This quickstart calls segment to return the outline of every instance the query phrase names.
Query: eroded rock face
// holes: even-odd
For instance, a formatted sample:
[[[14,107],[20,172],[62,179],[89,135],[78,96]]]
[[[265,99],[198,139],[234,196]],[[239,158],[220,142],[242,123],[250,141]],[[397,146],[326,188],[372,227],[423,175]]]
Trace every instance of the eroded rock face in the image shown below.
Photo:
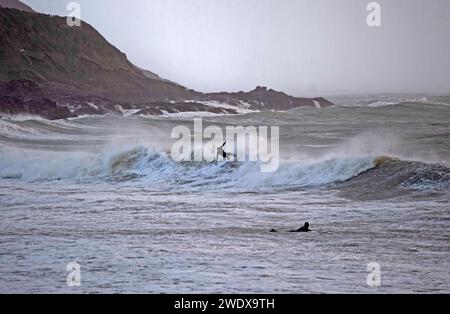
[[[66,118],[74,116],[68,108],[59,106],[53,101],[49,99],[35,83],[25,80],[19,80],[6,83],[0,83],[0,113],[12,115],[27,113],[37,115],[53,120]]]
[[[11,81],[6,83],[0,84],[0,94],[21,97],[32,97],[35,95],[42,95],[42,91],[38,85],[28,80],[17,80]]]

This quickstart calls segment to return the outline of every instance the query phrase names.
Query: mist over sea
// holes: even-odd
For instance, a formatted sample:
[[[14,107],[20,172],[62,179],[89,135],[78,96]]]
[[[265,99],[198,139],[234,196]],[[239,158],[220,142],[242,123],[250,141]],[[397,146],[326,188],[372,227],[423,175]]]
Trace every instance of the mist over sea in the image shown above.
[[[90,116],[53,121],[27,116],[1,117],[0,122],[0,293],[142,293],[218,293],[417,292],[450,292],[450,99],[446,97],[429,97],[372,95],[339,97],[332,100],[339,105],[321,109],[305,107],[283,112],[255,112],[239,115],[203,115],[203,125],[280,126],[280,167],[275,173],[261,173],[258,162],[174,162],[168,153],[175,140],[170,138],[171,130],[178,125],[193,126],[192,114],[157,117]],[[68,287],[66,264],[77,261],[81,266],[81,287]],[[372,288],[367,285],[367,264],[377,262],[381,268],[381,287]],[[310,223],[311,233],[288,233],[306,223]],[[280,232],[269,233],[273,227]]]

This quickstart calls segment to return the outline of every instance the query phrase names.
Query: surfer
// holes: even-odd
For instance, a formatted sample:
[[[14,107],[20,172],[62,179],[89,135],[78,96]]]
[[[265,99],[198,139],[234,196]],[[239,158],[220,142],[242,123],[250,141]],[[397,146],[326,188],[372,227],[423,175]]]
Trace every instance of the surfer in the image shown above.
[[[309,228],[309,224],[310,223],[306,222],[303,227],[300,228],[296,230],[292,230],[288,232],[310,232],[311,230]],[[271,229],[270,232],[270,233],[274,233],[279,232],[275,229]]]
[[[310,232],[311,230],[309,228],[309,224],[310,223],[306,222],[303,227],[300,228],[296,230],[292,230],[289,232]]]
[[[225,152],[223,148],[224,148],[227,142],[225,141],[222,146],[221,146],[217,148],[217,153],[216,157],[217,161],[220,155],[221,156],[226,160],[229,158],[227,157],[234,157],[234,155],[230,153]]]

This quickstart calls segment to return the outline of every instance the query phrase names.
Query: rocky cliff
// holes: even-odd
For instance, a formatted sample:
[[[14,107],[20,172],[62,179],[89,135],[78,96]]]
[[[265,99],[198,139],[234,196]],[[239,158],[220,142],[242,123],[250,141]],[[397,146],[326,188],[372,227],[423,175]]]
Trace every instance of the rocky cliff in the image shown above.
[[[160,114],[168,112],[207,111],[218,113],[238,113],[244,110],[286,110],[301,106],[309,106],[324,107],[332,104],[323,98],[314,99],[293,97],[261,86],[250,92],[226,93],[212,93],[206,94],[190,90],[178,84],[161,78],[152,72],[144,70],[130,63],[125,54],[109,43],[92,26],[83,22],[81,27],[68,27],[65,17],[52,16],[36,13],[30,8],[15,0],[0,0],[0,81],[3,87],[0,100],[0,111],[9,113],[22,111],[35,113],[51,118],[55,118],[83,114],[100,114],[111,113],[124,114],[124,111],[142,114]],[[18,98],[4,91],[22,90],[26,91],[25,85],[39,88],[41,94],[34,92],[26,97]],[[40,113],[41,108],[49,108]],[[39,101],[39,105],[31,100]],[[47,105],[43,105],[44,98]]]

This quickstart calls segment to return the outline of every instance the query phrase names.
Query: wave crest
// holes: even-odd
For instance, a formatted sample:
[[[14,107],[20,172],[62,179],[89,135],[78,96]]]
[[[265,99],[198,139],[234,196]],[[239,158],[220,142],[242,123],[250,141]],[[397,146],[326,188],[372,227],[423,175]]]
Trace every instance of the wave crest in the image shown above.
[[[150,182],[170,182],[175,184],[200,185],[207,185],[212,183],[221,185],[247,187],[276,186],[314,186],[347,180],[377,165],[372,157],[358,158],[334,158],[321,161],[306,161],[300,162],[282,161],[277,172],[271,173],[261,173],[259,162],[184,162],[178,163],[172,160],[167,153],[158,151],[142,146],[137,146],[114,152],[106,152],[98,155],[83,153],[29,153],[25,152],[12,154],[8,153],[2,154],[0,158],[0,177],[5,178],[12,178],[25,180],[98,179],[114,179],[121,180],[133,178],[141,178]]]
[[[143,184],[189,188],[213,189],[220,188],[237,188],[241,190],[264,189],[291,189],[334,185],[338,189],[362,195],[372,195],[374,191],[380,191],[379,196],[395,190],[401,191],[405,189],[422,190],[430,189],[443,190],[450,188],[450,169],[447,165],[429,164],[421,162],[405,161],[384,156],[346,157],[329,157],[323,160],[281,161],[279,169],[272,173],[261,173],[259,162],[174,162],[167,153],[140,145],[115,151],[106,151],[100,154],[56,152],[49,153],[25,152],[12,154],[4,153],[0,155],[0,178],[17,179],[29,181],[37,180],[120,181],[138,180]]]

